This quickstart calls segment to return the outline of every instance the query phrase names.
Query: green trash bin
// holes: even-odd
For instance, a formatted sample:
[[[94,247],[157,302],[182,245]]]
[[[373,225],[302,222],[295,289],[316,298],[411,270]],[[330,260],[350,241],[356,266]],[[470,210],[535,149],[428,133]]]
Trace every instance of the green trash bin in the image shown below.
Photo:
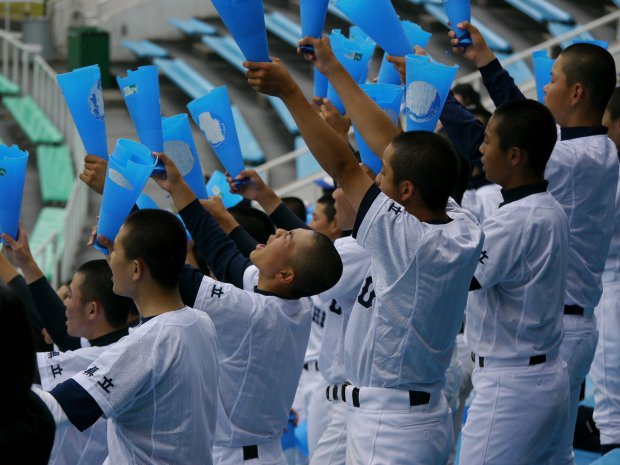
[[[68,35],[68,66],[70,70],[91,65],[98,64],[101,72],[102,84],[102,88],[109,88],[111,84],[110,79],[109,37],[109,33],[95,27],[76,27],[70,29]]]

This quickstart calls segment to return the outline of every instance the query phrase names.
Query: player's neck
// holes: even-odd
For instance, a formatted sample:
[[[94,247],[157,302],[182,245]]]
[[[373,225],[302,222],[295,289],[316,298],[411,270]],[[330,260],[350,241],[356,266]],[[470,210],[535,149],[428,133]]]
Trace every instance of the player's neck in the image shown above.
[[[434,210],[430,209],[424,205],[418,202],[419,203],[412,203],[405,206],[406,211],[417,218],[420,222],[437,223],[443,223],[449,221],[450,219],[445,210],[446,209]]]
[[[142,318],[149,317],[172,311],[181,309],[185,307],[177,288],[171,290],[165,289],[158,286],[148,286],[137,291],[133,298],[135,304]]]
[[[516,173],[507,180],[501,184],[502,190],[509,190],[529,185],[544,183],[544,176],[539,175],[529,172],[523,173]]]
[[[598,127],[602,125],[602,116],[597,115],[596,112],[588,111],[585,112],[578,110],[571,113],[566,119],[560,126],[563,128],[582,127]]]
[[[270,294],[284,298],[288,298],[288,290],[290,286],[282,283],[276,279],[267,277],[263,273],[259,271],[259,273],[257,285],[257,289],[265,293]]]

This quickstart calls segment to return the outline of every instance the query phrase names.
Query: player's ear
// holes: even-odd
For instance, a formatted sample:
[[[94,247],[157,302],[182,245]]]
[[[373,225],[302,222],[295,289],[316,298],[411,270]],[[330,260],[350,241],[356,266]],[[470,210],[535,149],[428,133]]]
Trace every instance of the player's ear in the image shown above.
[[[283,284],[291,284],[295,278],[295,273],[292,269],[289,268],[278,271],[275,276],[278,281]]]
[[[99,316],[103,314],[104,310],[100,303],[96,301],[90,301],[88,304],[88,319],[92,321],[93,320],[97,319]]]
[[[140,280],[144,276],[146,269],[146,267],[143,261],[139,259],[136,259],[132,260],[132,281],[136,282]]]
[[[411,181],[407,180],[402,180],[399,184],[398,188],[400,195],[399,203],[404,204],[414,196],[416,191],[415,187]]]
[[[523,165],[527,158],[526,152],[519,147],[511,147],[508,151],[509,160],[512,167],[516,167],[520,165]]]

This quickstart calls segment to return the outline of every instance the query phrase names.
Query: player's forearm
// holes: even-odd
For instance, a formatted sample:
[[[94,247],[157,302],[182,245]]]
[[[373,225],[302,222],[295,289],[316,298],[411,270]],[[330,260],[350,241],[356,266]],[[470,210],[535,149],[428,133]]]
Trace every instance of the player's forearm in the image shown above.
[[[196,196],[186,182],[182,178],[179,181],[172,184],[169,192],[170,192],[175,207],[179,212],[185,208],[193,202],[196,198]]]
[[[256,198],[256,200],[267,214],[270,215],[282,204],[282,200],[271,188],[267,187],[262,190]]]
[[[384,150],[391,141],[395,137],[401,132],[393,123],[389,117],[360,87],[349,74],[342,65],[329,67],[328,78],[346,108],[346,113],[367,144],[377,156],[382,157]]]
[[[484,127],[469,110],[459,103],[450,90],[440,117],[441,122],[450,140],[464,159],[471,163],[475,162],[480,159],[482,155],[479,150],[481,144],[484,137]]]
[[[10,282],[14,278],[18,275],[17,271],[12,265],[6,257],[0,252],[0,281],[6,284]]]
[[[314,110],[302,93],[298,87],[293,91],[281,97],[291,113],[310,151],[325,171],[331,176],[337,180],[348,164],[356,162],[349,146]]]
[[[488,91],[491,98],[497,107],[504,103],[514,100],[523,100],[525,97],[516,84],[508,72],[502,66],[499,60],[495,59],[479,69],[484,84]]]
[[[35,258],[30,257],[29,259],[23,261],[20,265],[21,270],[24,277],[29,285],[30,284],[38,280],[44,276],[44,274],[34,259]]]

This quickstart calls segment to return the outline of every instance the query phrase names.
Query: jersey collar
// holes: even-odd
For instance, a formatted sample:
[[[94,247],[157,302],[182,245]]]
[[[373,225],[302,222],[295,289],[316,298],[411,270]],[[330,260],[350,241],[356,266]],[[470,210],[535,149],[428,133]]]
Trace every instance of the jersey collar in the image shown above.
[[[275,297],[286,300],[298,300],[298,299],[290,297],[286,297],[273,293],[259,289],[258,286],[254,286],[254,293],[266,296],[270,296]]]
[[[510,203],[521,199],[534,194],[545,192],[547,191],[548,181],[543,181],[545,182],[539,183],[529,184],[506,190],[502,189],[501,193],[504,200],[499,206],[500,207]]]
[[[101,347],[109,345],[116,342],[125,336],[129,334],[127,328],[120,329],[91,340],[89,342],[91,346],[96,346]]]
[[[604,126],[598,126],[594,127],[575,127],[561,128],[561,139],[562,141],[585,137],[600,135],[607,135],[608,129]]]
[[[492,184],[491,181],[487,180],[485,174],[481,174],[470,178],[468,185],[468,189],[471,189],[476,190],[486,185],[488,185]]]

